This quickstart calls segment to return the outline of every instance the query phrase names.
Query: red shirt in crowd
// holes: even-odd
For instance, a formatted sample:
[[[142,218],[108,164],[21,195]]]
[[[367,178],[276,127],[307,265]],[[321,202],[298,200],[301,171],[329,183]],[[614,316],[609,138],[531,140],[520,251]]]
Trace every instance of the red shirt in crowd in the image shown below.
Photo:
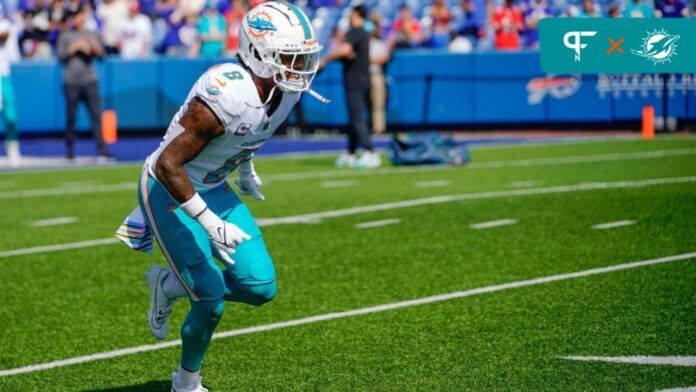
[[[495,9],[493,16],[493,26],[495,30],[495,47],[499,49],[508,50],[515,50],[521,48],[520,38],[519,34],[523,27],[523,16],[521,10],[514,6],[509,7],[501,6]]]

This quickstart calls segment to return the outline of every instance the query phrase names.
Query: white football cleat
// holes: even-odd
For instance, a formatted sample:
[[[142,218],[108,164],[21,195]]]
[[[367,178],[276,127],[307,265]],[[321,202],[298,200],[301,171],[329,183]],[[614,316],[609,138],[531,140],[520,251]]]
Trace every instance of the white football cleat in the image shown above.
[[[335,163],[337,167],[350,167],[354,165],[357,160],[357,159],[354,154],[351,154],[344,152],[337,158]]]
[[[191,384],[187,384],[183,382],[179,376],[178,378],[178,373],[174,372],[172,375],[172,381],[171,392],[209,392],[209,390],[202,385],[202,377],[197,377],[195,381]]]
[[[377,152],[365,151],[360,158],[355,161],[351,166],[359,168],[376,168],[382,166],[381,155]]]
[[[163,286],[164,279],[172,272],[170,272],[154,264],[145,274],[146,280],[146,284],[150,290],[150,307],[147,314],[148,324],[153,336],[158,339],[165,339],[167,332],[167,321],[172,309],[174,302],[164,293]]]

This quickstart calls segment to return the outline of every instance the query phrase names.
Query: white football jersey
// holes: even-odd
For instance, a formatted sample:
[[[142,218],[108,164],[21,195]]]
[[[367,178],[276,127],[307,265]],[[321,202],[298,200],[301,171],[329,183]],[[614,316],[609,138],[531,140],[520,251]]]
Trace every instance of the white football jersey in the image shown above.
[[[284,121],[300,98],[300,94],[292,94],[284,93],[280,104],[273,114],[269,117],[260,98],[250,73],[242,66],[232,63],[225,63],[211,68],[200,77],[189,93],[184,104],[173,118],[163,140],[157,150],[146,159],[146,166],[152,176],[156,178],[155,167],[159,155],[170,142],[185,129],[178,123],[187,110],[188,104],[194,97],[201,98],[225,126],[225,133],[211,141],[198,156],[183,166],[196,191],[205,192],[223,183],[231,172],[235,170],[240,163],[251,158],[254,152],[264,144]]]

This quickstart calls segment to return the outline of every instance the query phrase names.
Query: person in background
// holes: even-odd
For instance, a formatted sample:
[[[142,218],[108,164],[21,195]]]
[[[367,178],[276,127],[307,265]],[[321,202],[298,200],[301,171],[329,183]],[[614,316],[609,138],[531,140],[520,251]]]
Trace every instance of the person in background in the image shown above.
[[[399,49],[416,47],[420,45],[422,41],[422,29],[420,23],[413,15],[410,8],[406,5],[402,5],[399,10],[399,17],[394,22],[392,26],[393,37],[391,39],[393,43],[392,46]]]
[[[50,14],[48,4],[45,0],[35,0],[32,6],[27,9],[23,14],[25,24],[23,33],[19,42],[22,53],[24,57],[35,59],[49,59],[52,54],[52,49],[49,42],[50,26]]]
[[[49,43],[54,47],[57,41],[58,36],[62,30],[64,25],[65,16],[67,11],[63,0],[53,0],[51,4],[49,20],[50,24],[50,30],[48,38]]]
[[[241,24],[244,16],[248,10],[248,8],[242,0],[233,0],[231,9],[228,9],[225,14],[225,17],[227,24],[228,31],[226,45],[226,53],[230,55],[237,53],[239,36],[239,27]]]
[[[552,17],[552,11],[546,0],[532,0],[525,10],[525,27],[526,25],[525,33],[525,47],[532,49],[538,49],[539,45],[539,37],[538,24],[541,19]]]
[[[15,167],[19,166],[21,159],[17,130],[17,120],[14,90],[10,78],[11,68],[9,62],[19,60],[19,53],[17,45],[17,30],[11,20],[5,17],[2,5],[0,3],[0,112],[5,124],[5,147],[10,167]]]
[[[129,4],[127,0],[104,0],[97,8],[97,15],[102,23],[102,37],[106,54],[118,54],[118,47],[121,27],[129,19]]]
[[[75,137],[75,124],[78,105],[81,100],[87,105],[90,117],[94,139],[101,159],[112,159],[113,157],[107,150],[102,138],[101,125],[101,107],[95,59],[101,59],[105,53],[98,36],[93,32],[85,30],[87,14],[84,9],[79,9],[70,21],[71,29],[61,34],[58,39],[57,51],[58,59],[63,63],[63,84],[66,101],[67,116],[66,133],[67,158],[71,160],[75,157],[74,145]]]
[[[682,0],[665,0],[657,3],[656,12],[655,12],[657,17],[672,18],[690,17],[689,9]]]
[[[583,0],[582,4],[582,8],[577,15],[578,18],[594,18],[602,16],[600,7],[592,0]]]
[[[514,4],[514,0],[505,0],[505,3],[495,9],[492,17],[492,26],[495,31],[495,40],[494,44],[496,49],[503,50],[517,50],[521,49],[520,33],[524,30],[524,24],[521,9]]]
[[[481,28],[485,21],[479,20],[478,16],[480,13],[477,4],[472,0],[461,0],[459,6],[454,8],[453,13],[453,20],[454,30],[458,37],[454,37],[450,43],[450,49],[454,46],[457,50],[462,44],[471,47],[475,46],[481,34]],[[463,38],[469,41],[468,45],[464,44],[457,38]],[[457,41],[454,45],[453,44],[456,40]]]
[[[611,18],[621,18],[622,16],[619,7],[615,4],[611,4],[608,9],[607,12],[608,17]]]
[[[431,33],[429,41],[429,46],[432,48],[446,48],[450,40],[450,35],[449,35],[451,28],[452,14],[444,0],[434,0],[431,6],[426,8],[425,13],[431,20]]]
[[[348,141],[348,151],[340,155],[336,162],[338,167],[376,167],[381,166],[381,159],[379,154],[374,150],[365,116],[366,104],[366,98],[370,88],[369,59],[369,38],[364,26],[367,15],[367,10],[365,6],[360,5],[352,8],[349,16],[350,29],[346,32],[344,41],[329,53],[320,63],[320,68],[330,61],[340,59],[343,63],[343,78],[350,123],[347,131]],[[356,150],[362,146],[365,150],[360,158],[356,158]]]
[[[227,30],[227,25],[224,17],[219,14],[215,2],[209,1],[206,5],[205,10],[198,24],[198,29],[200,42],[200,54],[205,57],[213,57],[222,55],[225,47],[224,46]]]
[[[385,108],[387,95],[387,89],[384,71],[385,65],[389,62],[391,55],[388,44],[382,39],[381,16],[378,11],[373,11],[370,16],[374,29],[371,34],[369,42],[370,76],[370,82],[371,86],[370,95],[370,99],[372,126],[374,133],[379,134],[386,132],[386,112]]]
[[[129,7],[129,18],[122,24],[119,34],[119,49],[121,56],[125,59],[135,59],[148,57],[150,53],[150,47],[152,36],[152,24],[149,18],[140,12],[138,1],[134,0],[130,0]]]
[[[623,12],[623,16],[627,18],[652,18],[655,12],[653,8],[642,0],[629,0]]]

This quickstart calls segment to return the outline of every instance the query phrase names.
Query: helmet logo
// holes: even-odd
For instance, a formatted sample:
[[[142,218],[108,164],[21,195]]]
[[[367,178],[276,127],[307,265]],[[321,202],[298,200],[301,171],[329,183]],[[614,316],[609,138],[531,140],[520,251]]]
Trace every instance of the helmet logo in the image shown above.
[[[252,16],[247,15],[247,22],[249,26],[249,33],[256,38],[260,38],[264,36],[271,31],[277,31],[276,26],[271,22],[271,18],[269,14],[265,12],[261,11]]]

